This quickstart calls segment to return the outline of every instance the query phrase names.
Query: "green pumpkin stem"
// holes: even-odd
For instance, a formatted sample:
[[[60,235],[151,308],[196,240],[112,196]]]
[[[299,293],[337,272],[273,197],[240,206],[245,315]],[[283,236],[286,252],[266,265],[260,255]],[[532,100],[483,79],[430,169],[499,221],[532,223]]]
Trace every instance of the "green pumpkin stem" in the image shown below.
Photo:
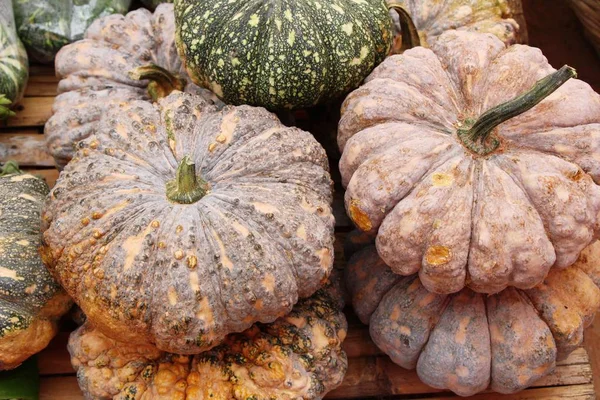
[[[399,15],[399,19],[401,28],[402,40],[402,48],[405,49],[421,46],[419,34],[414,22],[408,12],[398,3],[393,3],[388,5],[388,9],[394,9]]]
[[[157,101],[159,99],[168,96],[173,90],[183,91],[185,85],[185,81],[159,66],[150,63],[149,65],[138,67],[128,72],[129,78],[135,80],[150,80],[147,89],[153,101]]]
[[[6,162],[5,162],[1,169],[0,170],[0,176],[3,176],[17,174],[21,174],[24,172],[20,170],[17,162],[10,160]]]
[[[5,94],[0,94],[0,120],[7,119],[7,118],[15,115],[15,113],[9,108],[12,103],[12,101],[7,98]]]
[[[486,155],[497,149],[501,142],[496,138],[491,136],[494,129],[500,124],[529,110],[550,95],[571,78],[577,76],[575,69],[566,65],[557,71],[536,82],[530,90],[509,101],[496,106],[488,110],[475,121],[470,122],[466,122],[464,127],[458,129],[457,133],[459,138],[465,147],[477,154],[482,155]]]
[[[197,202],[209,192],[209,184],[196,175],[195,163],[186,155],[181,161],[177,169],[176,178],[168,182],[167,181],[166,190],[167,198],[173,202],[183,204],[191,204]]]

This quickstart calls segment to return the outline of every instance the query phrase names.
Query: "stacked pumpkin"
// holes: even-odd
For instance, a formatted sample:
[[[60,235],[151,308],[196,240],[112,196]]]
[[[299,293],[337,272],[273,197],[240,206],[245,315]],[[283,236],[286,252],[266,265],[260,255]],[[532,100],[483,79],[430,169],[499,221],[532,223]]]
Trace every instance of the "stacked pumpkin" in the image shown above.
[[[160,4],[154,13],[142,9],[100,19],[90,26],[83,40],[64,47],[56,57],[56,70],[62,78],[53,114],[45,130],[51,152],[62,172],[43,209],[41,257],[59,283],[84,311],[88,321],[70,337],[69,348],[85,396],[100,399],[318,399],[341,383],[348,363],[341,346],[347,332],[340,291],[331,275],[333,256],[332,184],[325,151],[309,133],[284,125],[269,111],[311,106],[343,96],[372,75],[344,101],[338,139],[343,154],[340,164],[349,216],[377,244],[357,253],[346,273],[358,315],[371,325],[373,340],[400,365],[417,369],[424,382],[467,395],[488,387],[505,392],[520,390],[551,370],[555,360],[579,344],[582,331],[600,304],[599,275],[595,261],[571,266],[599,234],[598,139],[600,99],[566,67],[555,73],[540,53],[526,46],[504,47],[519,40],[519,27],[502,4],[480,2],[442,7],[437,14],[462,16],[451,26],[427,17],[409,19],[420,9],[398,2],[403,41],[425,45],[385,59],[393,44],[392,23],[384,0],[347,1],[251,2],[175,0],[175,5]],[[516,327],[523,316],[535,321],[530,327]],[[566,299],[565,291],[577,288],[577,298]]]
[[[406,368],[414,368],[426,384],[468,396],[488,388],[505,394],[521,390],[553,370],[555,363],[581,344],[583,329],[590,324],[600,305],[600,245],[594,242],[600,233],[600,97],[585,83],[575,79],[572,68],[553,69],[538,49],[519,45],[507,47],[493,35],[450,30],[437,37],[431,49],[419,47],[388,58],[344,101],[337,140],[343,153],[340,162],[346,208],[351,219],[364,234],[354,237],[354,242],[375,242],[352,257],[346,276],[354,307],[363,322],[370,323],[371,338],[393,361]]]

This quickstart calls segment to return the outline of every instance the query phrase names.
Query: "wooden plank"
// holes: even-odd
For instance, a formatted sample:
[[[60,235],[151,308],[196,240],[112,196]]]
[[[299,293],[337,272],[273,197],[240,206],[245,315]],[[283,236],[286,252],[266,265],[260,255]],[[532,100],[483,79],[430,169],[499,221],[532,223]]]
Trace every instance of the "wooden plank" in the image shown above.
[[[31,75],[27,84],[25,92],[25,97],[52,97],[56,96],[57,92],[57,87],[59,80],[54,74],[54,70],[50,69],[51,74],[39,74]]]
[[[11,160],[18,162],[21,167],[51,167],[55,166],[53,158],[46,152],[46,145],[44,135],[34,131],[29,130],[24,132],[14,133],[4,133],[0,134],[0,162]]]
[[[40,400],[83,400],[84,398],[78,385],[76,377],[74,375],[70,376],[43,377],[40,382]]]
[[[3,126],[13,127],[30,126],[43,126],[52,113],[51,112],[54,97],[25,97],[18,105],[16,110],[16,115],[3,122]]]
[[[590,400],[595,399],[593,384],[585,384],[579,385],[545,388],[538,388],[530,389],[514,394],[505,395],[493,393],[485,393],[469,397],[470,400],[554,400],[559,399],[582,400]],[[440,396],[427,397],[427,399],[432,400],[460,399],[460,397],[449,394]]]
[[[598,382],[598,377],[600,377],[600,318],[596,318],[591,326],[585,331],[584,340],[584,347],[587,351],[590,359],[593,376],[596,377],[596,395],[600,400],[600,382]]]

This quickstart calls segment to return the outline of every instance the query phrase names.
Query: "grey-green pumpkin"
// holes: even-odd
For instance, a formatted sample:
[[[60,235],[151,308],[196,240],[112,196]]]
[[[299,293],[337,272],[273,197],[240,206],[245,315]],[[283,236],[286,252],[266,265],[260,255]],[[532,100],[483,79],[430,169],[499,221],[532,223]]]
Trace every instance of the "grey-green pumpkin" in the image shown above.
[[[384,0],[300,0],[296,1],[230,0],[199,1],[195,0],[175,0],[176,38],[178,49],[194,82],[213,91],[227,103],[258,105],[274,110],[307,107],[340,97],[359,85],[372,69],[382,61],[390,50],[392,38],[391,20]]]
[[[49,190],[45,182],[41,179],[28,174],[22,174],[8,163],[3,170],[4,176],[0,176],[0,370],[15,368],[27,358],[45,348],[58,331],[57,324],[58,320],[71,306],[71,300],[54,280],[43,264],[38,252],[41,241],[40,229],[41,221],[40,215],[43,202]]]
[[[11,0],[0,0],[0,120],[14,114],[8,109],[22,98],[26,85],[28,77],[28,61],[25,49],[18,37],[16,33],[15,25],[12,8]]]

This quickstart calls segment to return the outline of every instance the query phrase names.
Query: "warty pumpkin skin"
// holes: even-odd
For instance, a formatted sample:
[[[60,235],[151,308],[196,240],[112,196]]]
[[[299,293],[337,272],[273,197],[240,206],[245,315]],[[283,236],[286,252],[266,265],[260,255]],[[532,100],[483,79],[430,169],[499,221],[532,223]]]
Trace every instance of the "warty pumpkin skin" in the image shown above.
[[[159,349],[180,354],[198,353],[217,345],[229,332],[240,332],[256,322],[271,322],[290,311],[299,298],[310,296],[322,285],[332,269],[334,219],[331,211],[332,187],[325,151],[308,132],[286,127],[272,114],[261,108],[228,106],[219,111],[199,96],[175,92],[154,105],[144,101],[134,101],[110,110],[94,135],[79,144],[80,150],[63,171],[49,196],[44,211],[44,255],[49,267],[94,325],[109,336],[134,343],[154,343]]]
[[[418,272],[423,285],[435,293],[454,293],[467,286],[478,292],[495,293],[509,286],[526,289],[540,283],[552,267],[563,268],[573,264],[582,249],[598,237],[600,223],[600,97],[584,82],[572,78],[532,109],[470,139],[469,134],[481,126],[477,119],[489,121],[516,98],[522,105],[522,94],[544,77],[567,79],[572,72],[567,66],[556,73],[538,49],[521,45],[507,47],[493,35],[450,30],[439,37],[432,49],[415,48],[387,59],[367,78],[364,85],[350,94],[343,103],[337,141],[343,153],[339,164],[345,192],[345,204],[349,215],[359,229],[377,236],[376,245],[381,258],[398,274],[409,275]]]
[[[206,99],[222,105],[215,95],[191,83],[183,68],[175,46],[173,4],[158,5],[154,14],[144,9],[139,9],[124,15],[117,14],[97,19],[86,31],[84,39],[66,46],[57,54],[55,64],[56,73],[61,79],[58,85],[58,95],[53,103],[52,115],[45,126],[45,134],[49,153],[53,156],[58,167],[62,169],[73,156],[77,142],[95,133],[98,128],[99,121],[109,108],[124,102],[135,100],[151,101],[156,80],[160,80],[159,88],[175,85],[177,89],[200,95]],[[136,68],[155,64],[174,76],[153,76],[154,79],[133,79],[129,73]]]
[[[371,337],[378,347],[396,363],[404,368],[416,370],[421,380],[432,387],[451,390],[462,396],[472,395],[489,387],[496,392],[513,393],[532,385],[535,381],[553,371],[556,363],[582,344],[584,330],[591,322],[600,305],[600,289],[593,283],[600,278],[600,241],[585,248],[577,262],[567,269],[553,269],[541,284],[529,290],[510,288],[493,295],[479,294],[467,288],[453,294],[437,294],[427,291],[417,275],[404,277],[395,274],[379,257],[373,245],[353,254],[346,271],[346,281],[354,309],[361,320],[369,325]]]
[[[40,242],[41,208],[49,189],[43,180],[28,174],[15,173],[0,177],[0,364],[0,370],[15,368],[32,355],[44,349],[58,331],[57,323],[61,316],[68,311],[72,303],[70,299],[53,279],[43,264],[38,252]]]
[[[421,46],[430,47],[442,33],[448,30],[462,30],[493,34],[507,45],[524,42],[522,38],[526,37],[525,26],[521,26],[513,17],[514,13],[522,14],[520,0],[386,0],[387,4],[402,7],[411,17],[418,31]],[[408,47],[403,46],[400,34],[400,25],[397,12],[390,11],[394,20],[395,36],[393,49],[395,53],[400,53]]]
[[[88,323],[71,334],[68,346],[73,366],[76,370],[80,386],[86,397],[101,400],[118,399],[209,400],[274,400],[319,399],[342,382],[347,368],[347,357],[341,346],[347,331],[346,319],[341,310],[340,298],[323,288],[309,298],[301,300],[287,316],[280,318],[271,324],[257,324],[242,333],[228,335],[222,344],[204,353],[193,356],[184,356],[161,352],[152,346],[135,346],[108,338]]]
[[[328,0],[271,1],[257,0],[243,1],[217,0],[213,1],[175,0],[177,46],[192,80],[199,85],[210,89],[227,103],[258,105],[274,110],[307,107],[339,98],[358,86],[374,67],[382,61],[389,52],[392,39],[392,24],[384,0]]]

